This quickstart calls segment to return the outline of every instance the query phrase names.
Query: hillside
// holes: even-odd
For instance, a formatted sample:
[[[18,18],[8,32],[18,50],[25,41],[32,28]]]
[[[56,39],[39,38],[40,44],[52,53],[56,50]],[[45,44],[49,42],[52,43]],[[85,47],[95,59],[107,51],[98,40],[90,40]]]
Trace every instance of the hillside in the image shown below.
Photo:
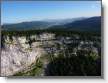
[[[33,21],[31,22],[25,22],[13,24],[4,24],[2,27],[3,30],[29,30],[40,29],[44,29],[52,25],[54,23],[50,22],[38,21]]]
[[[44,30],[42,29],[46,30],[44,29],[53,30],[66,30],[81,31],[96,31],[100,32],[101,30],[101,18],[99,15],[98,17],[84,18],[77,18],[69,19],[57,20],[53,20],[39,21],[25,22],[13,24],[5,24],[2,26],[2,30],[14,31],[14,30],[18,31],[29,30]]]
[[[56,25],[48,28],[51,29],[61,29],[68,30],[81,31],[99,31],[100,33],[101,29],[101,17],[100,16],[98,17],[93,17],[80,20],[79,20],[69,23],[62,25]]]
[[[81,18],[77,18],[63,19],[49,19],[41,21],[36,21],[26,22],[11,24],[6,24],[2,25],[2,30],[7,30],[11,31],[15,30],[19,31],[26,30],[35,30],[48,29],[50,27],[57,25],[62,25],[73,22],[75,21],[84,19],[82,16]]]

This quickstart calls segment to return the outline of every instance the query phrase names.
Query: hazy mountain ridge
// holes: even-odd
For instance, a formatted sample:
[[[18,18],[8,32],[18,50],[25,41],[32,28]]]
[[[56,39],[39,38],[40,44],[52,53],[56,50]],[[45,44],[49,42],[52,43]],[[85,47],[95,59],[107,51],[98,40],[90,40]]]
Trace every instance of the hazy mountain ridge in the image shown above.
[[[30,30],[43,29],[48,29],[48,28],[53,26],[56,25],[61,25],[73,22],[74,21],[84,19],[82,16],[81,18],[77,18],[65,19],[47,19],[42,21],[38,21],[24,22],[19,23],[7,24],[3,24],[2,26],[2,30],[10,30],[8,31],[13,30]]]
[[[42,27],[46,28],[51,25],[53,24],[49,22],[39,21],[34,21],[32,22],[24,22],[20,23],[12,24],[3,25],[2,28],[4,30],[27,30],[32,29],[30,30],[35,29],[44,29]]]
[[[46,20],[47,22],[51,22],[56,23],[53,25],[61,25],[73,22],[78,20],[87,19],[83,17],[79,17],[81,18],[74,18],[62,19],[54,19],[56,20],[52,19]]]
[[[82,31],[101,31],[101,16],[97,16],[99,17],[93,17],[80,20],[79,20],[69,23],[62,25],[56,25],[49,28],[50,29],[61,29],[61,28],[65,30],[69,30]]]
[[[49,30],[52,29],[50,30],[57,29],[63,29],[70,30],[87,31],[91,30],[89,31],[101,31],[101,16],[96,16],[98,17],[82,18],[84,17],[80,18],[67,19],[57,20],[51,20],[41,21],[37,21],[25,22],[13,24],[6,24],[2,25],[2,30],[10,30],[8,31],[15,30],[20,30],[18,31],[23,30],[34,30],[49,29]]]
[[[74,27],[75,30],[79,29],[85,31],[90,31],[88,30],[93,31],[101,31],[101,17],[93,17],[85,19],[78,21],[74,21],[76,22],[70,23],[65,25],[68,29],[73,30]]]

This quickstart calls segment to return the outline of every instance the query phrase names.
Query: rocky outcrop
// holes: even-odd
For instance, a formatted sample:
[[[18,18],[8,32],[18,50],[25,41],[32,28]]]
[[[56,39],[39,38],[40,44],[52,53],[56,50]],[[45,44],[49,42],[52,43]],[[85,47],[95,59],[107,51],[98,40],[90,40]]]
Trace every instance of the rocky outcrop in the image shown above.
[[[4,45],[5,44],[3,49],[1,49],[1,76],[7,76],[15,74],[15,73],[25,69],[26,68],[34,62],[35,62],[37,58],[41,56],[42,54],[46,54],[45,53],[44,49],[37,47],[39,48],[35,47],[37,48],[33,47],[35,48],[30,48],[29,44],[24,43],[27,41],[25,37],[21,37],[17,38],[18,37],[13,37],[14,40],[13,41],[9,40],[8,36],[6,39],[5,37],[5,41]]]

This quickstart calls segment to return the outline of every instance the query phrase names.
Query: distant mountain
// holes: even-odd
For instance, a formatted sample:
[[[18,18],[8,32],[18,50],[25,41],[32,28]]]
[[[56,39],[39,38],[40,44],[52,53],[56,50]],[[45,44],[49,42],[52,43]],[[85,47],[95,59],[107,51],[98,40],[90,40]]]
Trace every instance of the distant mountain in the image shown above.
[[[41,29],[46,29],[46,28],[51,26],[53,23],[51,22],[37,21],[33,21],[31,22],[25,22],[13,24],[6,24],[2,25],[2,29],[5,30],[28,30]]]
[[[92,17],[80,20],[79,20],[69,23],[62,25],[56,25],[48,28],[51,29],[63,29],[68,30],[81,31],[101,31],[101,16],[97,16],[99,17]]]
[[[50,22],[53,22],[55,26],[56,25],[61,25],[73,22],[79,20],[86,19],[83,17],[79,17],[81,18],[72,18],[68,19],[70,18],[66,19],[50,19],[48,21],[48,19],[44,21]]]
[[[2,30],[38,30],[43,29],[41,30],[46,29],[53,30],[53,29],[55,30],[60,29],[60,30],[62,29],[67,30],[82,31],[101,31],[101,16],[96,17],[84,18],[77,18],[69,19],[55,20],[51,20],[39,21],[25,22],[13,24],[6,24],[2,25]]]
[[[2,30],[10,30],[8,31],[17,30],[31,30],[42,29],[46,29],[55,25],[61,25],[73,22],[74,21],[83,19],[85,18],[73,18],[71,19],[59,19],[53,20],[55,19],[51,20],[52,19],[41,21],[37,21],[25,22],[13,24],[6,24],[2,25]]]

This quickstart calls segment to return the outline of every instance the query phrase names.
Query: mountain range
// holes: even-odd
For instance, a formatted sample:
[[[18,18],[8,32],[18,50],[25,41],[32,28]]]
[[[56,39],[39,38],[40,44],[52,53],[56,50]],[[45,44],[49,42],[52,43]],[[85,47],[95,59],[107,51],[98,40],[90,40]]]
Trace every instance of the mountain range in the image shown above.
[[[55,20],[51,20],[37,21],[26,22],[11,24],[6,24],[2,25],[2,30],[6,30],[10,31],[17,30],[15,31],[24,30],[36,30],[51,29],[63,29],[70,30],[74,30],[78,31],[76,30],[81,31],[101,31],[101,16],[94,16],[96,17],[82,18],[77,18],[69,19]]]
[[[94,17],[86,18],[81,20],[77,20],[70,23],[68,23],[61,25],[56,25],[49,28],[51,29],[57,29],[55,30],[60,29],[70,30],[77,31],[99,31],[100,33],[101,29],[101,16],[97,16],[99,17]]]

